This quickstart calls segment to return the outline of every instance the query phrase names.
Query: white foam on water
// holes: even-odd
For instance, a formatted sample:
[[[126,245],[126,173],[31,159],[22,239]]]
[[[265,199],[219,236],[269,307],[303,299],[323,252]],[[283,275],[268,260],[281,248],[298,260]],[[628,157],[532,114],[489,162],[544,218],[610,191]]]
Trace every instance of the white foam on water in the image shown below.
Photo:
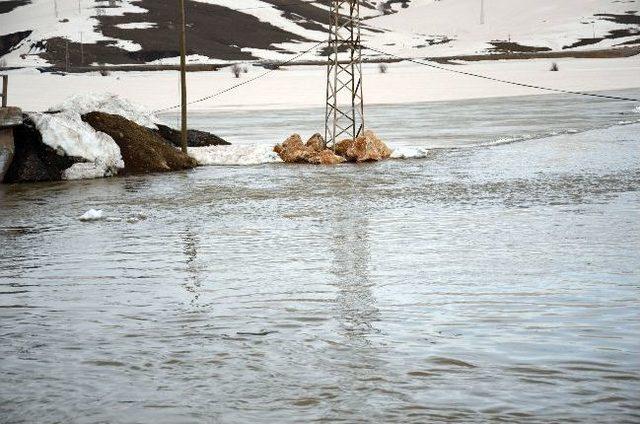
[[[427,147],[413,146],[399,146],[395,147],[391,147],[392,151],[391,159],[413,159],[426,158],[429,153],[431,149]]]
[[[282,162],[278,155],[273,151],[273,146],[269,145],[227,145],[223,146],[213,146],[189,148],[188,154],[196,160],[199,165],[252,165]]]

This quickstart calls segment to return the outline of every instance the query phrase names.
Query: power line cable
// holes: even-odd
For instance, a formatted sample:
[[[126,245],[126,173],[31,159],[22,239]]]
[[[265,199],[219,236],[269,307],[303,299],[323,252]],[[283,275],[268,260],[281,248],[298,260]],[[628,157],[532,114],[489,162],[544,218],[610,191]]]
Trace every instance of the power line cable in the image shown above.
[[[608,99],[635,102],[640,102],[640,99],[625,97],[600,94],[586,92],[566,90],[547,87],[531,84],[516,82],[465,71],[457,70],[430,63],[426,63],[417,59],[408,57],[404,57],[390,53],[368,46],[363,45],[363,47],[375,52],[389,56],[394,57],[403,61],[407,61],[432,68],[449,72],[473,77],[496,82],[517,86],[545,91],[584,96]]]
[[[202,102],[219,96],[262,78],[276,71],[279,66],[287,65],[315,49],[327,41],[322,41],[315,44],[314,46],[283,62],[275,63],[273,68],[266,71],[254,77],[237,84],[204,97],[186,103],[189,105]],[[176,105],[156,110],[152,113],[158,113],[168,111],[180,107],[180,105]]]

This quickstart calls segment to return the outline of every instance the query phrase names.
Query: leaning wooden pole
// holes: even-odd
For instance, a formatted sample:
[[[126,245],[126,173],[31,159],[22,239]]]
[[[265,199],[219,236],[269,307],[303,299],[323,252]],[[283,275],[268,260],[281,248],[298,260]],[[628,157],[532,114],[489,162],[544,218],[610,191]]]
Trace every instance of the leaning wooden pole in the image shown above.
[[[181,18],[180,52],[180,62],[181,84],[181,147],[183,152],[187,154],[187,97],[186,74],[186,27],[185,4],[185,0],[180,0]]]

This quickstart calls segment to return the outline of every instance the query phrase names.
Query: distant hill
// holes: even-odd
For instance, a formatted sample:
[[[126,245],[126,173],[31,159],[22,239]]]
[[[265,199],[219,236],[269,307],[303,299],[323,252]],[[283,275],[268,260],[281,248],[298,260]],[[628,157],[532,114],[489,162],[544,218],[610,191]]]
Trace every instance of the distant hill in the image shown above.
[[[475,54],[577,50],[640,44],[640,0],[484,0],[485,8],[481,10],[481,0],[363,0],[362,7],[364,44],[401,55],[444,56]],[[0,64],[7,66],[82,66],[104,64],[121,64],[178,63],[178,1],[143,0],[0,0]],[[186,0],[188,23],[188,51],[190,63],[221,63],[262,59],[282,59],[307,49],[326,37],[329,0]],[[322,49],[309,54],[308,59],[321,58]],[[364,50],[367,56],[375,53]]]

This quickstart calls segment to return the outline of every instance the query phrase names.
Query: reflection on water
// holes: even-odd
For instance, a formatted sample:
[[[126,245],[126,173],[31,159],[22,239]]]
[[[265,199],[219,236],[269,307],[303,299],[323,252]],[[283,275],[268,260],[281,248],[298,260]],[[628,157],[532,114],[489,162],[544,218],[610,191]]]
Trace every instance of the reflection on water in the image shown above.
[[[191,306],[195,306],[198,302],[202,285],[197,258],[199,243],[199,236],[194,233],[192,229],[189,226],[182,235],[184,239],[184,254],[186,258],[186,271],[188,279],[184,284],[186,290],[193,295],[193,297],[190,302]]]
[[[346,337],[366,342],[369,334],[376,331],[374,324],[378,317],[378,311],[376,307],[376,301],[371,291],[372,284],[368,274],[370,266],[369,231],[369,223],[366,208],[356,199],[347,199],[338,202],[330,218],[331,234],[331,248],[334,259],[332,263],[332,273],[335,277],[337,292],[338,319]]]
[[[190,172],[78,182],[0,187],[0,422],[154,422],[286,423],[293,422],[636,422],[640,416],[640,158],[638,124],[492,147],[441,150],[425,159],[329,168],[285,165],[201,168]],[[579,127],[589,120],[566,111],[566,101],[546,97],[486,105],[495,116],[530,116],[536,108],[555,111]],[[424,131],[404,125],[404,116],[421,116],[427,106],[419,105],[378,115],[380,124],[399,137],[424,138]],[[459,132],[464,145],[474,132],[483,138],[510,133],[503,127],[493,130],[479,124],[478,102],[461,103],[461,113],[478,116]],[[594,122],[609,122],[627,106],[607,103],[603,111],[590,112]],[[90,208],[103,209],[109,220],[84,224],[76,218]],[[545,119],[518,124],[528,132],[545,132]],[[227,115],[226,125],[242,128],[251,119],[244,115],[234,123]],[[261,111],[250,128],[261,127]],[[295,115],[303,122],[308,110]]]

